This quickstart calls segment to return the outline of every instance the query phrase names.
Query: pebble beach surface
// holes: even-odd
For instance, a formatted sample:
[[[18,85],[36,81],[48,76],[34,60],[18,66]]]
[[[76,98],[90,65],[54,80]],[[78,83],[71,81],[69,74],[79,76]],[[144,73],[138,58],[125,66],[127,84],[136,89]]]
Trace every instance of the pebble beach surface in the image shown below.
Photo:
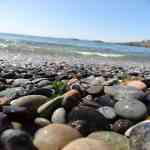
[[[133,65],[129,65],[113,63],[104,64],[100,63],[93,63],[95,64],[86,63],[82,64],[69,61],[46,61],[36,64],[30,62],[24,63],[25,59],[21,63],[16,63],[2,59],[0,62],[0,149],[5,150],[84,150],[82,149],[91,150],[150,150],[150,67],[139,64]]]

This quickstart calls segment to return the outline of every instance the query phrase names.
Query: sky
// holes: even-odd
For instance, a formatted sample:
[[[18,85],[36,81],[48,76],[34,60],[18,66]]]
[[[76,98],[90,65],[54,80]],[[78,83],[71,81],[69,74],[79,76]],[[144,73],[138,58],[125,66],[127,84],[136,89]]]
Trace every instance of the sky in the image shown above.
[[[0,32],[25,34],[55,37],[76,38],[94,40],[101,40],[111,42],[121,42],[134,41],[145,40],[150,39],[150,0],[0,0]]]

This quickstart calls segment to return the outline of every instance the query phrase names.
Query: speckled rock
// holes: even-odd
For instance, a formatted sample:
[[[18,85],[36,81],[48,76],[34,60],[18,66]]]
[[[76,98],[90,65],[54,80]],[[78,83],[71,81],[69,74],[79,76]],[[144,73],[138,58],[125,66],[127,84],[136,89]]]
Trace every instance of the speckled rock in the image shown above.
[[[34,144],[38,149],[39,150],[55,150],[62,149],[65,145],[74,140],[81,137],[80,133],[77,130],[70,127],[66,125],[58,124],[52,124],[47,126],[43,128],[42,128],[36,132],[34,139]]]
[[[147,112],[146,106],[141,102],[137,100],[121,100],[123,101],[118,101],[115,105],[115,110],[117,114],[121,117],[131,120],[138,120],[144,118]]]
[[[124,136],[120,134],[114,132],[106,131],[101,131],[99,132],[95,132],[90,134],[88,137],[89,138],[97,140],[103,141],[108,144],[111,145],[112,150],[130,150],[129,147],[129,140]]]
[[[79,150],[83,149],[90,150],[113,150],[110,145],[108,145],[102,141],[100,141],[93,139],[85,138],[82,138],[78,139],[70,143],[61,150]]]
[[[16,129],[9,129],[7,130],[6,130],[2,133],[1,138],[2,146],[5,148],[3,149],[10,150],[33,150],[34,148],[31,138],[26,132]]]
[[[101,108],[97,109],[98,112],[102,114],[105,118],[109,120],[109,119],[112,120],[116,118],[116,112],[115,111],[112,107],[106,106],[102,107],[99,107]]]
[[[142,122],[141,122],[130,128],[129,128],[125,134],[126,135],[129,137],[130,141],[130,146],[132,150],[149,150],[150,146],[150,121],[144,121]]]
[[[54,123],[65,123],[66,121],[66,112],[64,108],[60,108],[56,109],[53,113],[53,114],[51,118],[51,122]]]

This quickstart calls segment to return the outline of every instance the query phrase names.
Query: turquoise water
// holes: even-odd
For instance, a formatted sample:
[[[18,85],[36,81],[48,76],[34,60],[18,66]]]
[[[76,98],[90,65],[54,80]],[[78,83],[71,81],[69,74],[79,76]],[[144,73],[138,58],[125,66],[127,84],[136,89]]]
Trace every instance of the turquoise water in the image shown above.
[[[85,56],[89,57],[89,56],[113,58],[118,59],[116,58],[127,59],[134,59],[132,58],[139,59],[145,59],[149,60],[150,56],[150,48],[146,48],[140,47],[121,45],[117,44],[100,42],[84,40],[72,39],[57,38],[45,37],[31,36],[12,34],[8,34],[0,33],[0,47],[3,51],[8,50],[12,52],[15,51],[20,51],[24,52],[29,51],[27,52],[43,53],[53,55],[51,54],[64,55],[69,55],[85,57]]]

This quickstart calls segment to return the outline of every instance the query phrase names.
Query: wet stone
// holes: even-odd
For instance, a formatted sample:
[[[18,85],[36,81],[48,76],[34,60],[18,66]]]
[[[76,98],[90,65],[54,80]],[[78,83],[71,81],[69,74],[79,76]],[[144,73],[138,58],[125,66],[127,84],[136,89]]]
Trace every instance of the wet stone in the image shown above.
[[[130,146],[132,150],[149,150],[150,146],[150,121],[144,121],[142,122],[141,122],[130,128],[128,130],[126,133],[127,136],[128,134],[130,141]]]
[[[116,118],[116,114],[114,109],[113,108],[108,106],[103,106],[105,107],[101,107],[96,110],[103,115],[106,119],[111,120],[115,119]]]
[[[25,132],[18,129],[10,129],[6,130],[2,133],[1,138],[2,145],[4,149],[9,150],[34,150],[34,147],[30,136]]]
[[[118,116],[119,114],[119,116],[130,120],[140,120],[140,119],[144,118],[147,113],[147,110],[145,105],[141,102],[137,100],[121,100],[123,101],[118,101],[115,105],[115,110]]]
[[[122,134],[124,134],[127,130],[128,129],[135,123],[131,121],[126,119],[120,119],[116,121],[112,124],[111,128],[112,130],[112,131]]]
[[[66,121],[66,112],[64,108],[59,108],[57,109],[53,112],[53,114],[51,120],[52,123],[65,123]]]

